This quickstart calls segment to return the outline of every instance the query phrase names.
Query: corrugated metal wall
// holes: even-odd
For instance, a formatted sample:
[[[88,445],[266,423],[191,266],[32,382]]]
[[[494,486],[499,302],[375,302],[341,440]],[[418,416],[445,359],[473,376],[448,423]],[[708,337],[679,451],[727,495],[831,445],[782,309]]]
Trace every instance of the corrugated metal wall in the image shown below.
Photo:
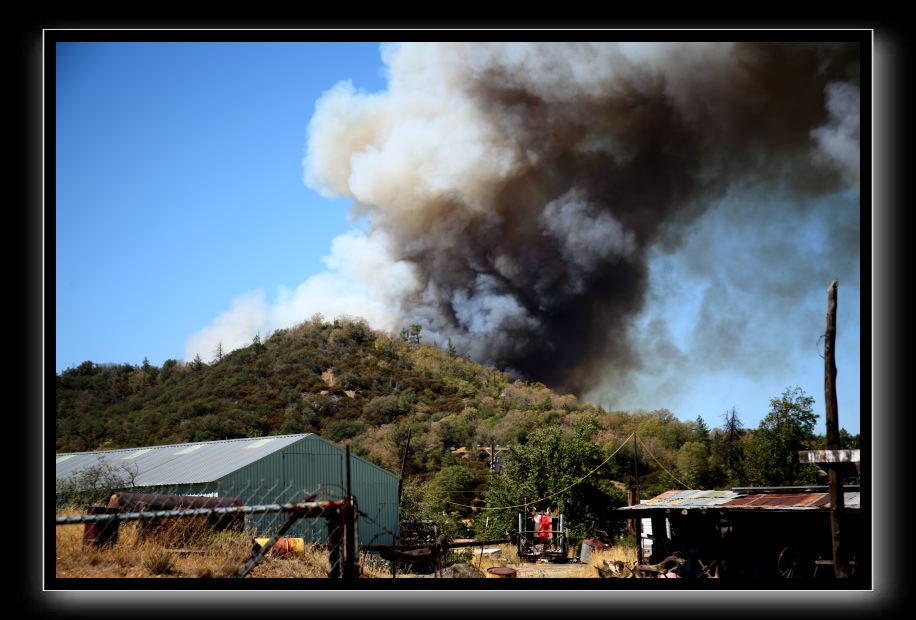
[[[304,501],[314,494],[314,501],[341,499],[345,494],[344,449],[315,435],[307,435],[300,440],[273,453],[218,480],[219,496],[239,496],[248,504],[260,504]],[[399,518],[397,506],[397,476],[359,457],[351,455],[351,487],[359,508],[367,517],[359,516],[359,544],[382,544],[390,541],[393,533],[399,533]],[[324,519],[300,520],[286,536],[300,536],[322,542],[327,536]],[[260,534],[269,535],[276,531],[286,519],[285,515],[253,515],[248,524]]]
[[[357,498],[358,508],[368,517],[361,517],[358,524],[360,544],[393,544],[392,534],[399,536],[398,478],[393,474],[361,458],[351,454],[351,486],[353,495]]]

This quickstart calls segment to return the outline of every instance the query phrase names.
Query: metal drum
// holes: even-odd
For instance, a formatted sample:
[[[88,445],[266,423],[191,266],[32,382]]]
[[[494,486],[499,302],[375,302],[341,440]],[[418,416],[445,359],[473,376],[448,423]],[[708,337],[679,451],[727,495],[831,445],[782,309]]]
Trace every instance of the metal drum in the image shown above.
[[[99,522],[91,523],[84,523],[83,542],[84,546],[99,546],[116,544],[119,532],[119,521],[113,520]],[[94,506],[87,509],[87,515],[116,514],[120,509]]]
[[[492,567],[487,569],[487,576],[493,578],[515,578],[517,573],[515,569],[508,567]]]

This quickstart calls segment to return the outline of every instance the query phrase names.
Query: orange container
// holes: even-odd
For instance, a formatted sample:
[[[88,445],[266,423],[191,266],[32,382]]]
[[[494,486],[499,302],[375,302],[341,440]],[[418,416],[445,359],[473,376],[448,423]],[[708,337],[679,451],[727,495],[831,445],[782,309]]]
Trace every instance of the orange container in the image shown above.
[[[280,537],[274,544],[268,553],[275,556],[282,556],[292,554],[300,554],[304,552],[305,548],[304,538],[292,538]],[[268,538],[256,538],[255,540],[262,548],[270,539]]]

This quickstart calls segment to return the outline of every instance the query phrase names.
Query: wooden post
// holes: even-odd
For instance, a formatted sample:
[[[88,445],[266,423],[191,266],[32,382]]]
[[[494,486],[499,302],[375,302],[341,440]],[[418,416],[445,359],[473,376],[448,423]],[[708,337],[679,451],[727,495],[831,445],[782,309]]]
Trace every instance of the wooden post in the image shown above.
[[[636,492],[636,500],[638,504],[639,489],[638,472],[638,457],[637,438],[634,432],[634,481]]]
[[[392,534],[392,557],[391,564],[392,574],[392,578],[396,578],[397,572],[397,542],[396,538],[394,534]]]
[[[403,481],[406,469],[407,460],[411,435],[411,429],[408,427],[408,433],[398,481],[398,515],[400,519],[400,509],[403,485]],[[392,578],[396,578],[396,552],[392,560]],[[397,536],[393,534],[392,539],[393,545],[395,549],[398,542]]]
[[[637,561],[640,565],[644,563],[642,544],[642,518],[639,515],[635,520],[635,528],[637,547]],[[635,505],[639,505],[638,459],[637,437],[634,432],[634,467]],[[636,511],[638,516],[638,511]]]
[[[334,507],[333,514],[327,514],[325,518],[328,525],[329,578],[343,578],[347,576],[346,571],[346,541],[347,536],[346,529],[346,511],[344,506]]]
[[[346,501],[343,510],[343,520],[345,531],[343,567],[342,574],[343,578],[354,578],[358,576],[358,564],[357,560],[358,552],[356,544],[356,512],[351,487],[350,454],[350,446],[347,442],[345,450]]]
[[[833,280],[828,289],[824,352],[825,368],[826,449],[831,450],[841,449],[838,419],[838,408],[836,390],[836,377],[837,371],[834,354],[836,333],[837,280]],[[844,549],[842,543],[842,518],[844,506],[843,469],[840,465],[830,464],[828,468],[830,499],[830,516],[834,566],[836,578],[846,578],[848,574]]]
[[[404,453],[402,460],[400,475],[398,482],[398,504],[400,509],[401,494],[402,496],[403,481],[405,473],[411,435],[411,430],[409,427]]]

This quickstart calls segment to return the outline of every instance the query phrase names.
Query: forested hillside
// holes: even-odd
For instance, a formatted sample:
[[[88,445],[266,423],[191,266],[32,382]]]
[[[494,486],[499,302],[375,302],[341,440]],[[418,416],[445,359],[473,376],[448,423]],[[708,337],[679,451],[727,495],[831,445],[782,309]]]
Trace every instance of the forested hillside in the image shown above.
[[[403,512],[415,516],[470,515],[475,507],[533,500],[547,495],[582,522],[601,513],[601,506],[621,504],[638,477],[641,498],[672,488],[717,488],[749,484],[796,484],[816,482],[815,469],[792,461],[793,450],[824,446],[814,434],[813,399],[796,388],[772,399],[770,413],[757,430],[744,429],[736,411],[707,412],[710,420],[722,421],[721,428],[710,428],[702,417],[683,422],[666,410],[643,412],[607,411],[535,383],[512,379],[505,373],[458,357],[448,343],[426,343],[418,328],[393,335],[373,331],[360,320],[324,321],[319,317],[224,355],[219,347],[211,360],[167,361],[161,366],[83,363],[56,376],[56,444],[58,452],[95,450],[312,431],[334,442],[349,442],[354,452],[398,474],[410,433]],[[505,469],[498,475],[489,472],[487,447],[502,446]],[[843,436],[850,447],[857,447],[858,437]]]

